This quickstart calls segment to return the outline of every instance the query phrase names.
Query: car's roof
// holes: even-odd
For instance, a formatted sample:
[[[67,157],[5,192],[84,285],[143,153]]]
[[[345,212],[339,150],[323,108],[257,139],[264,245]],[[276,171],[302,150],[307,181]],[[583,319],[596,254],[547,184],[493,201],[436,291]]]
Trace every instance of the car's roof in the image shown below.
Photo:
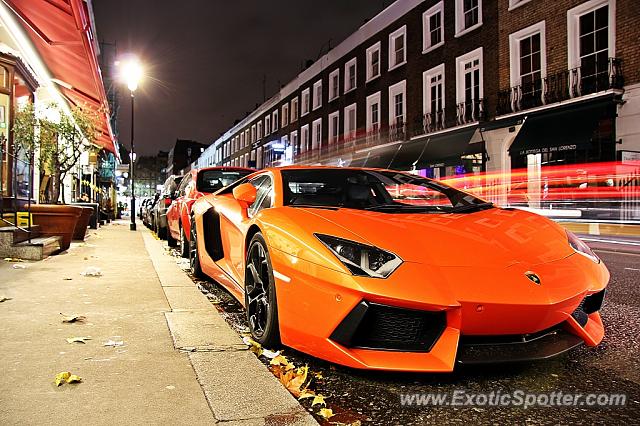
[[[253,172],[257,171],[256,169],[240,167],[234,167],[217,166],[213,166],[209,167],[205,167],[191,170],[197,173],[204,171],[218,170],[225,171],[246,171]]]
[[[322,165],[315,166],[293,165],[289,166],[275,167],[271,167],[263,169],[262,170],[280,171],[285,170],[352,170],[375,171],[387,171],[399,173],[409,173],[405,171],[401,171],[379,168],[355,167],[326,166]]]

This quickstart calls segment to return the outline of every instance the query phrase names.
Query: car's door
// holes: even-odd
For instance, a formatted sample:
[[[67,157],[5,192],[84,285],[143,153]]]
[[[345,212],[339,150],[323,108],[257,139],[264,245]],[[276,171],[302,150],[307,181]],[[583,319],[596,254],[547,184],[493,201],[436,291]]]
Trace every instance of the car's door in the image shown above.
[[[247,211],[247,215],[244,215],[241,206],[232,196],[227,198],[223,208],[217,209],[221,215],[222,244],[223,243],[224,258],[219,261],[219,265],[237,282],[242,285],[244,278],[244,266],[245,236],[251,223],[251,219],[262,210],[272,206],[273,194],[273,178],[270,173],[265,173],[257,176],[248,181],[256,187],[256,201],[251,205]]]
[[[180,232],[179,229],[180,214],[185,197],[186,189],[192,180],[192,176],[190,172],[183,179],[176,192],[176,198],[172,202],[167,212],[167,220],[169,231],[173,237],[178,240]]]

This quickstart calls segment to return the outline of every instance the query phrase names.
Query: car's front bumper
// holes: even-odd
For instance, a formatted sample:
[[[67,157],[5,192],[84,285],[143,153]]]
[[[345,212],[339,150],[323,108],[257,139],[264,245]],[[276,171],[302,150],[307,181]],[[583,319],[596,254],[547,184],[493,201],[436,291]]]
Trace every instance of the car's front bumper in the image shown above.
[[[477,291],[458,292],[452,284],[462,272],[458,270],[445,271],[416,264],[404,264],[388,280],[360,278],[319,266],[272,249],[271,254],[276,282],[279,318],[282,342],[303,352],[340,364],[356,368],[404,371],[452,372],[457,362],[465,364],[543,359],[560,354],[580,344],[597,345],[603,338],[604,328],[598,311],[575,318],[571,315],[580,305],[585,296],[603,290],[608,279],[606,268],[586,263],[591,261],[581,256],[573,256],[548,266],[537,266],[547,289],[525,284],[522,289],[487,292]],[[422,325],[410,325],[389,317],[368,319],[360,314],[361,324],[345,326],[362,308],[362,303],[410,312],[425,312],[432,315],[420,320]],[[493,270],[475,274],[478,289],[489,286],[488,280],[500,279]],[[412,336],[408,329],[420,329],[412,332],[421,347],[394,344]],[[505,270],[503,274],[507,284],[520,273]],[[421,276],[436,277],[417,285],[414,280]],[[580,283],[568,285],[555,284],[564,282],[571,276]],[[381,328],[379,332],[371,330],[378,326],[397,326],[397,331]],[[574,272],[592,267],[593,271],[580,275]],[[359,326],[366,337],[357,336]],[[390,343],[374,336],[390,338]],[[411,281],[414,285],[401,285]]]

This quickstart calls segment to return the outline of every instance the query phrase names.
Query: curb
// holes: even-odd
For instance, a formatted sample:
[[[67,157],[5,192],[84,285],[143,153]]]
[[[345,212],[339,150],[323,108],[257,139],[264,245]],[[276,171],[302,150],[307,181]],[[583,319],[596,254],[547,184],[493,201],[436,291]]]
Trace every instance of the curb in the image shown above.
[[[570,222],[564,222],[560,221],[559,224],[565,228],[577,234],[590,235],[615,236],[640,237],[640,225],[619,224],[605,223]]]

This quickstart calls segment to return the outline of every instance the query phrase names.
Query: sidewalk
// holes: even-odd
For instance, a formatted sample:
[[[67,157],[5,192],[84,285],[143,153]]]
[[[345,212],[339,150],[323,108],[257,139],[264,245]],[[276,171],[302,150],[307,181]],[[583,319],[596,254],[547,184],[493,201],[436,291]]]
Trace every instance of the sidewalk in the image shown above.
[[[41,262],[19,263],[27,269],[14,269],[12,263],[0,261],[0,297],[12,298],[0,304],[0,324],[3,379],[0,384],[0,424],[213,424],[219,422],[231,425],[290,424],[315,424],[314,420],[245,347],[238,336],[226,323],[169,256],[165,255],[160,242],[141,226],[138,232],[130,232],[127,225],[123,222],[109,225],[91,233],[85,244],[74,245],[69,251]],[[83,382],[55,387],[54,376],[63,370],[82,376]],[[61,314],[86,316],[85,323],[63,324]],[[103,276],[86,277],[79,274],[90,266],[100,267]],[[66,337],[90,336],[86,343],[67,343]],[[110,347],[102,345],[109,340],[124,341],[124,346]],[[180,351],[179,347],[188,347],[191,352]]]
[[[559,220],[558,223],[567,229],[575,233],[585,235],[619,236],[640,238],[640,225],[607,223],[589,222],[572,222]]]

